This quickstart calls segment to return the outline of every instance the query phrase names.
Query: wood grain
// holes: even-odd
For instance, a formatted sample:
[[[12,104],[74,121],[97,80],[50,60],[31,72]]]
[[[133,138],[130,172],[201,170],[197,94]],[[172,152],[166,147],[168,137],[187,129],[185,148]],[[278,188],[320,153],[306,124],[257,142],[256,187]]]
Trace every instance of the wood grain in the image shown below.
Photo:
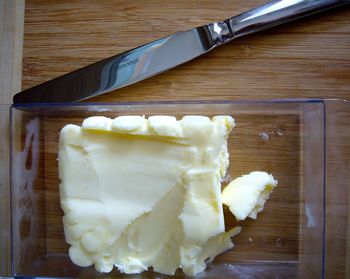
[[[152,78],[112,93],[90,100],[110,102],[156,100],[196,100],[200,99],[217,100],[291,98],[337,98],[348,99],[350,91],[350,7],[343,7],[306,19],[238,40],[184,65]],[[207,23],[223,19],[246,10],[264,2],[264,0],[251,0],[243,2],[238,0],[200,1],[172,1],[168,0],[132,1],[47,1],[27,0],[26,5],[23,58],[23,85],[24,89],[104,58],[169,34]],[[337,254],[332,254],[332,249],[328,249],[331,253],[327,259],[332,264],[326,269],[328,278],[344,278],[345,256],[345,249],[338,250]],[[294,260],[301,247],[294,246],[297,238],[294,234],[297,224],[292,222],[288,240],[277,254],[281,252],[284,259]],[[47,229],[49,234],[48,245],[54,251],[60,248],[62,235],[59,227],[52,226]],[[264,243],[258,242],[248,243],[245,234],[241,244],[248,252],[241,255],[249,259],[253,255],[250,247],[258,247]],[[56,200],[49,208],[58,210],[57,197],[54,192],[46,197]],[[341,207],[340,221],[346,220],[346,207]],[[292,278],[296,267],[292,267],[287,273],[286,278]],[[333,197],[341,196],[342,188],[328,198],[334,202]],[[270,249],[266,256],[271,256],[272,246],[276,244],[269,239]],[[346,233],[346,226],[338,226],[342,235]],[[330,240],[338,234],[330,228]],[[273,225],[268,232],[263,230],[260,236],[271,233]],[[65,266],[69,264],[63,258],[60,262]],[[281,155],[285,152],[291,156],[286,149],[281,148]],[[291,190],[286,190],[281,196],[287,195]],[[48,219],[53,225],[55,219]],[[86,276],[92,276],[89,270]],[[55,176],[48,176],[49,181]]]
[[[306,19],[238,40],[184,65],[134,85],[94,99],[91,101],[120,101],[192,99],[252,99],[330,97],[347,98],[350,91],[350,9],[342,7]],[[146,3],[142,1],[77,1],[27,1],[25,25],[23,87],[26,88],[101,59],[129,49],[161,37],[206,23],[223,19],[261,4],[265,0],[252,0],[243,2],[238,0],[202,1],[165,1],[151,0]]]
[[[25,4],[24,0],[14,1],[2,0],[0,3],[0,67],[0,104],[11,104],[13,94],[21,90],[22,68],[23,31],[24,17],[24,12]]]
[[[1,141],[0,148],[0,160],[1,164],[0,171],[0,247],[1,254],[0,259],[0,276],[10,276],[11,269],[10,262],[11,258],[10,251],[10,213],[9,209],[10,205],[9,170],[8,165],[10,155],[9,150],[10,135],[9,128],[10,119],[9,110],[9,106],[4,105],[12,103],[12,95],[21,90],[22,68],[23,25],[24,23],[24,1],[0,0],[0,132],[0,137]]]

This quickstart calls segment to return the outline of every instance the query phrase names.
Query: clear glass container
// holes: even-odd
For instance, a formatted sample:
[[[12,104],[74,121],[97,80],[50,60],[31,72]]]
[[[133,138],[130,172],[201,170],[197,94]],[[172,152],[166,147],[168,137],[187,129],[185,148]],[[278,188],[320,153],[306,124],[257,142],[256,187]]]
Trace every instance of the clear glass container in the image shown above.
[[[238,224],[243,227],[242,232],[233,239],[235,247],[217,257],[198,278],[316,278],[324,277],[343,278],[350,275],[348,231],[350,227],[348,210],[350,161],[350,103],[338,100],[278,100],[272,101],[167,102],[108,104],[44,105],[1,106],[1,122],[10,117],[10,130],[2,124],[1,146],[0,239],[1,256],[0,276],[107,278],[169,278],[149,271],[138,275],[120,274],[115,268],[111,274],[98,274],[93,267],[81,268],[71,262],[67,253],[69,247],[64,238],[62,220],[63,213],[59,203],[57,156],[59,130],[68,123],[81,124],[83,119],[90,116],[101,115],[113,118],[122,115],[172,115],[179,118],[184,115],[232,115],[236,121],[236,125],[229,138],[230,165],[223,186],[236,177],[254,170],[262,170],[272,173],[279,183],[257,220],[248,220],[238,223],[225,206],[225,224],[227,230]],[[180,270],[176,274],[176,279],[185,277]]]

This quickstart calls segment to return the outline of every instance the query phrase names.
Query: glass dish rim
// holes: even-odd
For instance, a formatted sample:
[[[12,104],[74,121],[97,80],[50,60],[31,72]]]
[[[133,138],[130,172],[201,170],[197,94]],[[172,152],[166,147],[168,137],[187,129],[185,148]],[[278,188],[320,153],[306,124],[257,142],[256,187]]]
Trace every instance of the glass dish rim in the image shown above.
[[[222,99],[218,100],[209,100],[205,99],[193,100],[176,100],[156,101],[152,100],[148,101],[132,101],[110,102],[81,102],[59,103],[29,103],[7,104],[2,105],[9,105],[13,108],[32,108],[30,107],[39,108],[37,107],[47,108],[56,107],[60,108],[65,107],[78,107],[109,106],[127,106],[150,105],[154,105],[195,104],[202,104],[207,105],[214,104],[218,105],[223,104],[272,104],[276,103],[280,104],[287,103],[314,103],[337,102],[342,102],[346,103],[350,105],[350,100],[343,99],[337,98],[328,98],[324,99],[320,98],[283,98],[279,99],[248,99],[226,100]]]

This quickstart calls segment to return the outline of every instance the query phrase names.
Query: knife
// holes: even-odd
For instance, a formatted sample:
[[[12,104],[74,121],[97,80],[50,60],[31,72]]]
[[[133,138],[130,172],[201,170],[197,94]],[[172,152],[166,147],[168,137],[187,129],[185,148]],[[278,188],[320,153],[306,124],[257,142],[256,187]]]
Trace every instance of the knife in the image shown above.
[[[100,61],[38,85],[16,94],[13,99],[14,104],[27,103],[55,103],[76,102],[114,90],[124,87],[155,75],[177,66],[193,59],[237,38],[278,25],[324,10],[350,2],[350,0],[274,0],[266,4],[220,22],[211,23],[194,29],[177,33]]]

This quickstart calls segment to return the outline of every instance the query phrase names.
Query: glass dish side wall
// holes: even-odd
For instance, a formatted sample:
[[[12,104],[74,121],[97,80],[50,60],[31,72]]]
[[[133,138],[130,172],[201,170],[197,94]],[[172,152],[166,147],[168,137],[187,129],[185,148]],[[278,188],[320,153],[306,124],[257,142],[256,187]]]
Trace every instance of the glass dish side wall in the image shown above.
[[[45,255],[46,238],[45,227],[45,167],[43,157],[44,157],[42,124],[40,115],[34,111],[23,111],[12,109],[12,129],[11,133],[12,137],[11,152],[11,199],[12,237],[12,253],[14,274],[18,275],[18,271],[22,269],[24,263],[34,263],[41,257]]]
[[[326,135],[327,161],[326,182],[325,213],[326,217],[325,222],[325,278],[350,278],[350,219],[349,208],[350,193],[349,188],[350,184],[350,104],[348,101],[334,100],[325,100],[326,110]]]
[[[254,170],[264,170],[272,173],[279,181],[279,186],[272,195],[263,212],[259,215],[257,220],[248,220],[238,224],[244,226],[242,233],[234,238],[235,248],[217,257],[202,277],[225,276],[235,277],[257,273],[266,278],[273,276],[319,278],[322,274],[323,237],[324,165],[324,102],[219,102],[217,103],[186,103],[110,105],[96,105],[25,107],[12,109],[12,206],[13,252],[14,274],[23,276],[88,277],[97,275],[92,267],[82,269],[71,263],[67,255],[69,246],[65,243],[62,225],[62,213],[59,203],[57,164],[57,147],[59,130],[66,124],[71,123],[80,124],[84,118],[94,115],[103,115],[111,117],[128,114],[150,115],[161,114],[174,115],[180,117],[187,114],[216,115],[229,114],[235,117],[237,124],[229,139],[230,165],[223,187],[233,178]],[[225,207],[226,228],[229,229],[238,223]],[[130,278],[113,270],[112,275],[122,278]],[[145,278],[152,278],[152,272],[147,272],[141,275]]]

